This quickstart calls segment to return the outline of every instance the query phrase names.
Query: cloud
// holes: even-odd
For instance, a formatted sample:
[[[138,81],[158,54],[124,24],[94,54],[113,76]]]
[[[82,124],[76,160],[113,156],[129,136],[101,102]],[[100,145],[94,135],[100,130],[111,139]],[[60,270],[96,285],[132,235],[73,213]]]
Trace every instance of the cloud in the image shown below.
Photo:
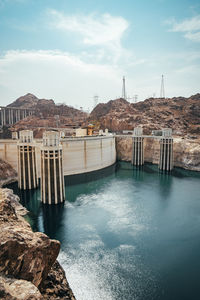
[[[5,102],[4,105],[18,97],[29,92],[33,93],[40,98],[53,98],[57,102],[65,102],[70,105],[78,105],[86,108],[93,105],[93,97],[95,93],[99,94],[103,97],[112,99],[115,95],[121,76],[121,71],[116,67],[104,64],[104,65],[89,63],[84,62],[80,57],[74,56],[66,52],[56,51],[36,51],[19,50],[15,51],[9,51],[0,57],[0,83],[1,81],[0,91],[2,98]]]
[[[51,27],[61,30],[65,32],[70,32],[75,33],[81,37],[81,43],[88,47],[95,47],[106,50],[112,53],[112,57],[114,61],[118,61],[123,54],[125,50],[121,44],[121,40],[126,30],[128,29],[129,25],[128,21],[123,18],[119,16],[111,16],[109,13],[100,15],[96,14],[84,15],[73,15],[69,16],[55,10],[48,10],[48,13],[51,18]],[[104,59],[107,54],[109,53],[104,53]],[[100,52],[103,53],[103,50]]]
[[[82,15],[67,16],[55,10],[50,10],[49,12],[54,18],[54,26],[59,29],[79,33],[83,38],[83,43],[90,45],[104,45],[108,43],[112,43],[119,44],[123,34],[129,25],[125,19],[121,17],[114,17],[109,14],[104,14],[98,16],[94,14],[86,16]]]
[[[173,27],[170,30],[170,31],[175,32],[180,32],[184,33],[184,37],[191,40],[196,42],[200,42],[200,15],[198,15],[189,19],[186,19],[179,23],[174,20],[169,21],[165,22]]]
[[[166,69],[166,88],[168,96],[177,96],[181,95],[188,96],[199,91],[199,52],[189,52],[178,53],[177,56],[173,53],[169,56],[158,59],[156,56],[151,60],[139,61],[140,65],[135,62],[133,73],[133,66],[134,62],[130,60],[130,71],[127,71],[127,66],[122,67],[111,64],[93,63],[88,60],[86,62],[82,56],[73,55],[69,53],[60,51],[50,51],[34,50],[30,51],[24,50],[18,50],[16,51],[9,51],[0,56],[0,83],[1,105],[6,105],[20,96],[29,92],[34,94],[39,98],[53,99],[57,102],[65,102],[69,105],[91,109],[93,105],[93,96],[98,93],[100,102],[106,102],[121,95],[122,77],[124,74],[128,73],[126,78],[127,94],[131,96],[138,93],[140,100],[144,99],[156,92],[160,87],[160,79],[161,69]]]
[[[189,32],[185,34],[185,38],[189,39],[196,42],[200,42],[200,31],[198,32],[193,33]]]

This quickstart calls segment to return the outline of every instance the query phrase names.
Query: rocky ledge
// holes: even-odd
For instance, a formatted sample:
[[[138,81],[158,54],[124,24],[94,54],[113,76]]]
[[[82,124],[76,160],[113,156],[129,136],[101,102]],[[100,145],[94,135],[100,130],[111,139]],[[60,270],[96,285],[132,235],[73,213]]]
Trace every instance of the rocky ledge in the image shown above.
[[[17,172],[13,169],[11,165],[5,161],[1,159],[0,160],[0,187],[2,187],[2,186],[10,183],[13,182],[17,181]]]
[[[1,231],[0,242],[0,299],[15,300],[52,299],[69,299],[76,300],[67,282],[64,271],[60,265],[56,260],[60,249],[60,242],[56,240],[52,240],[47,236],[40,232],[33,232],[30,226],[25,220],[23,216],[27,214],[27,210],[20,204],[18,196],[14,195],[12,190],[8,189],[0,189],[0,227]]]

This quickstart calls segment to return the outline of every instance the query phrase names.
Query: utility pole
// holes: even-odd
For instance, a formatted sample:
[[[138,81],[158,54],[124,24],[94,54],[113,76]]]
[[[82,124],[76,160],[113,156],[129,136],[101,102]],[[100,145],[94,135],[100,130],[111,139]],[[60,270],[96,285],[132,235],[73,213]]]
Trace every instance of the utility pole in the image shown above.
[[[138,95],[136,95],[138,94],[134,95],[134,103],[136,103],[138,99]]]
[[[160,96],[160,98],[165,98],[165,94],[164,85],[164,75],[162,75],[161,82]]]

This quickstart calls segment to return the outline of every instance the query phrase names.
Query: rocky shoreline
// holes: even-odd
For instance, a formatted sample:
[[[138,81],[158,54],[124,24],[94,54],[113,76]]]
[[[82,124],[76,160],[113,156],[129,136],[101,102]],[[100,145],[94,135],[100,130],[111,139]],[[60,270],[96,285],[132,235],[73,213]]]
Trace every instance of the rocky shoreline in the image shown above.
[[[0,227],[1,231],[0,242],[0,299],[14,300],[55,299],[65,299],[76,300],[70,288],[65,276],[65,272],[56,259],[59,253],[60,247],[60,242],[56,240],[52,240],[47,236],[40,232],[33,232],[30,226],[24,218],[28,211],[19,203],[19,197],[13,194],[13,191],[9,189],[0,189]]]

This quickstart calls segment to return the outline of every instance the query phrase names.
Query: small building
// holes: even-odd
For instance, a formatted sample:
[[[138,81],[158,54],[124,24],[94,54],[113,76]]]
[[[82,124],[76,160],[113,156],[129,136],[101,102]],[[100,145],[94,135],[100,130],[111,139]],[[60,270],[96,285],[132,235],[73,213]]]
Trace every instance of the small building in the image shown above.
[[[65,138],[65,132],[63,131],[59,131],[60,135],[60,138]]]
[[[108,135],[109,133],[107,127],[105,130],[105,135]]]
[[[77,128],[76,127],[75,132],[76,137],[80,137],[87,136],[87,128]]]
[[[12,138],[13,140],[17,140],[18,138],[18,132],[16,131],[14,132],[12,132]]]
[[[162,130],[152,130],[152,133],[150,133],[154,136],[162,136]]]
[[[127,135],[130,134],[132,135],[134,131],[132,130],[123,130],[122,133]]]
[[[143,128],[141,127],[135,127],[133,133],[134,136],[142,136],[143,134]]]
[[[87,127],[87,134],[88,136],[92,136],[93,134],[94,129],[94,125],[93,124],[89,124]]]
[[[167,137],[171,137],[172,135],[172,129],[170,128],[162,128],[162,136]]]

